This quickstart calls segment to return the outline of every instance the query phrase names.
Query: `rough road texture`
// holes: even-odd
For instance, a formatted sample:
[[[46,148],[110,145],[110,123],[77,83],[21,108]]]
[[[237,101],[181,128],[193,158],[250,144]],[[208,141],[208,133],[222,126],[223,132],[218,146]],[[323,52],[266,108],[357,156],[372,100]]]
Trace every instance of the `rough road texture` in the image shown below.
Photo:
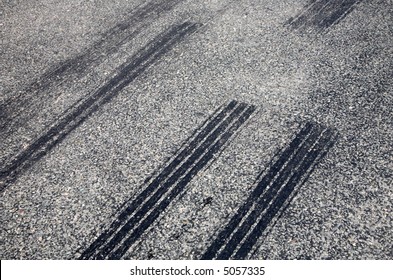
[[[0,259],[286,259],[393,259],[393,2],[389,0],[313,0],[305,1],[239,0],[175,0],[129,1],[45,0],[23,1],[9,0],[0,2],[0,197]]]

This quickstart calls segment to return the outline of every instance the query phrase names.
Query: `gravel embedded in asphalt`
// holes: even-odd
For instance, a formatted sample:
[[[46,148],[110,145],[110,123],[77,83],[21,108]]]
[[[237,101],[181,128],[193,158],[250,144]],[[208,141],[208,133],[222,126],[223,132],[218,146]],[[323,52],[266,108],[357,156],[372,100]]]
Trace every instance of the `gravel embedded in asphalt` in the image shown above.
[[[0,60],[0,117],[1,255],[1,259],[77,259],[124,211],[124,205],[133,201],[176,155],[188,140],[217,110],[232,100],[255,106],[256,110],[185,187],[185,192],[173,199],[121,258],[128,259],[199,259],[256,187],[258,174],[271,167],[275,159],[305,124],[311,122],[338,131],[338,139],[303,184],[296,185],[296,195],[261,234],[247,258],[256,259],[393,259],[392,185],[393,181],[393,69],[392,4],[390,0],[360,1],[346,10],[332,1],[247,0],[237,1],[224,0],[206,1],[175,0],[137,1],[36,0],[32,1],[7,1],[0,4],[1,47]],[[179,26],[196,26],[183,36],[180,29],[170,35],[168,48],[163,42],[164,35]],[[307,3],[314,5],[326,4],[325,9],[305,8]],[[316,24],[330,21],[334,24]]]

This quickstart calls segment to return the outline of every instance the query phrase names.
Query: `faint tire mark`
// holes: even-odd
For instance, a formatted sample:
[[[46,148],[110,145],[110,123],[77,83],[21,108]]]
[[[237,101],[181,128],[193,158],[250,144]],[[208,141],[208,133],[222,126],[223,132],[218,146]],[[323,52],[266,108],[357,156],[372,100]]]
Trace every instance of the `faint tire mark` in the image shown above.
[[[65,114],[44,133],[23,150],[0,171],[0,191],[2,191],[17,178],[19,174],[28,168],[49,152],[55,146],[96,111],[104,104],[110,101],[123,89],[127,86],[150,66],[153,64],[186,36],[196,31],[200,25],[195,23],[186,22],[173,27],[165,31],[154,39],[130,59],[120,68],[120,72],[97,90],[83,100],[70,107]]]
[[[326,32],[329,28],[343,20],[354,8],[358,4],[363,0],[311,0],[298,15],[290,19],[285,23],[295,29],[304,30],[311,27],[321,32]]]

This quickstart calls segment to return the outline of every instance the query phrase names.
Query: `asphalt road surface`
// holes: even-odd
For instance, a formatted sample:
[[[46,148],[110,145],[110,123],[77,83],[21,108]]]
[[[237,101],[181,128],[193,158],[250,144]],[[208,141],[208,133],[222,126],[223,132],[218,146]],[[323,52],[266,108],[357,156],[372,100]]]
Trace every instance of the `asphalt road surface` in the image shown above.
[[[0,186],[1,206],[0,259],[393,259],[393,0],[211,0],[128,0],[3,0],[0,4]]]

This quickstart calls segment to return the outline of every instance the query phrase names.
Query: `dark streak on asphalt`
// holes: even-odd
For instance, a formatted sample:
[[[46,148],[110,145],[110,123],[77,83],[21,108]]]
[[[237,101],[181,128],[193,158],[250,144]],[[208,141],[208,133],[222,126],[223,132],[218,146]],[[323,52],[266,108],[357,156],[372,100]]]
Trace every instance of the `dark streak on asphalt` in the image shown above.
[[[195,132],[192,139],[174,158],[151,182],[140,195],[137,196],[119,215],[106,231],[101,234],[82,254],[80,259],[119,259],[123,256],[130,246],[136,242],[141,236],[162,213],[174,199],[184,192],[187,185],[199,171],[201,171],[224,146],[235,132],[239,129],[255,110],[255,106],[250,106],[244,103],[240,103],[232,101],[226,106]]]
[[[194,32],[201,24],[186,22],[173,27],[165,31],[155,38],[136,54],[120,67],[119,73],[100,88],[89,96],[84,100],[76,103],[67,110],[63,116],[42,135],[17,155],[15,159],[13,160],[0,171],[0,191],[2,191],[17,178],[18,175],[39,160],[76,128],[95,112],[104,104],[111,101],[117,94],[166,53],[186,36]]]
[[[286,23],[296,29],[301,29],[307,27],[314,27],[321,31],[326,30],[332,26],[337,24],[347,16],[361,0],[312,0],[298,15],[293,18],[290,18]]]
[[[6,135],[31,118],[34,113],[30,108],[38,108],[40,103],[47,102],[49,91],[45,97],[41,94],[47,90],[63,83],[67,80],[71,80],[79,79],[84,76],[94,67],[101,63],[109,56],[117,52],[120,47],[128,42],[135,37],[149,24],[159,17],[160,14],[172,10],[181,0],[161,0],[146,3],[131,13],[124,21],[119,23],[103,34],[101,39],[76,56],[68,59],[44,73],[41,77],[28,86],[16,97],[4,102],[0,107],[2,112],[0,126],[0,131]]]
[[[259,182],[254,190],[225,227],[217,236],[203,255],[202,259],[245,259],[263,232],[287,202],[290,198],[297,185],[303,184],[318,162],[325,156],[327,152],[336,140],[337,134],[335,130],[331,129],[326,129],[319,125],[311,123],[307,123],[288,146],[281,154],[275,163],[269,169],[264,176]]]

